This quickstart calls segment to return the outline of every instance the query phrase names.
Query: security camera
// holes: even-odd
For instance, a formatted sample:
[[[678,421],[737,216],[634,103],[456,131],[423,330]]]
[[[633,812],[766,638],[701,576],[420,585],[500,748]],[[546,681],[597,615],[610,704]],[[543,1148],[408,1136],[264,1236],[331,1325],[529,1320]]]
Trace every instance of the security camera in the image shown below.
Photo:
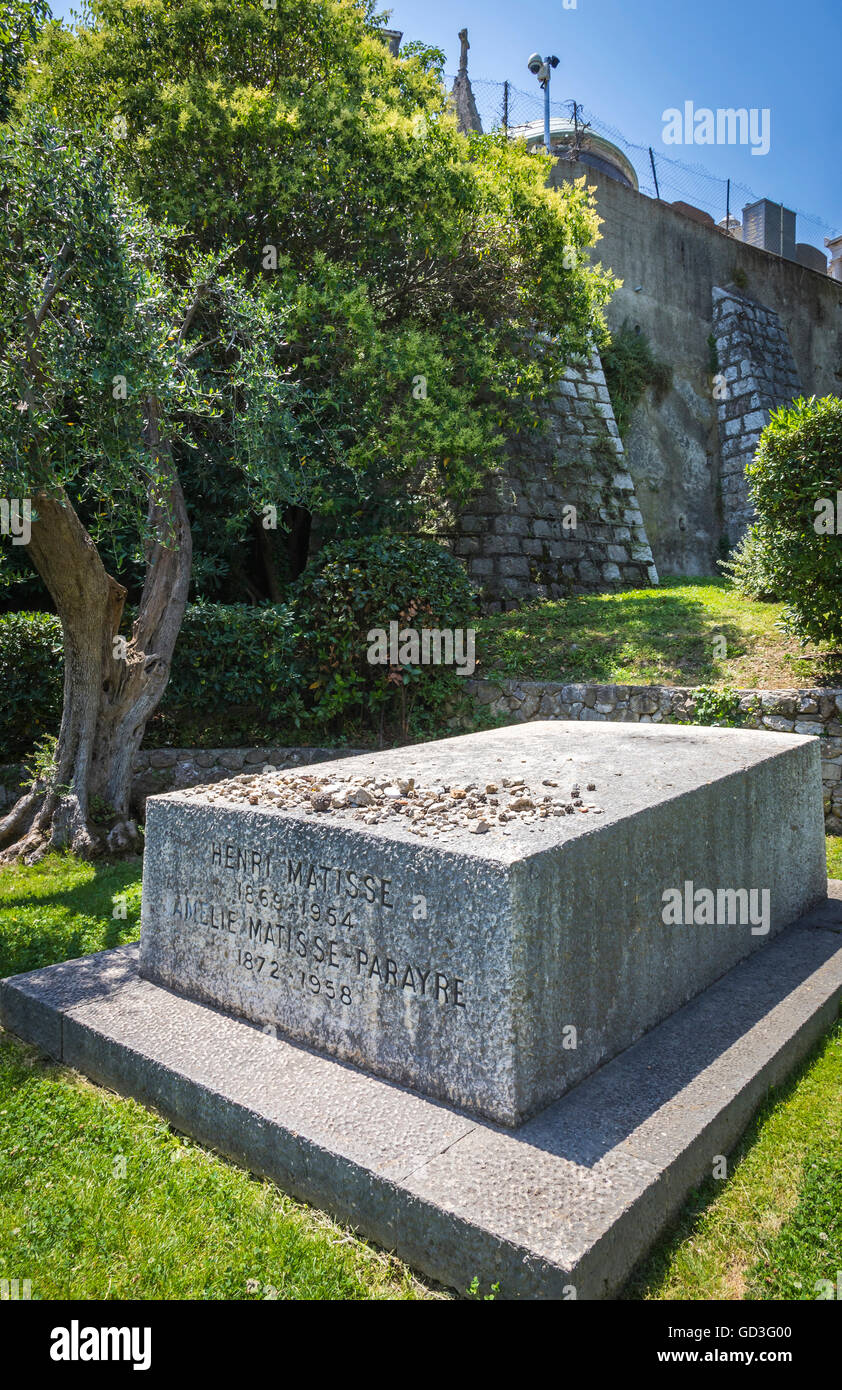
[[[540,54],[536,53],[533,53],[528,60],[528,69],[533,75],[537,75],[543,66],[543,60]]]
[[[547,61],[548,65],[554,69],[559,66],[559,58],[554,55],[548,58]]]

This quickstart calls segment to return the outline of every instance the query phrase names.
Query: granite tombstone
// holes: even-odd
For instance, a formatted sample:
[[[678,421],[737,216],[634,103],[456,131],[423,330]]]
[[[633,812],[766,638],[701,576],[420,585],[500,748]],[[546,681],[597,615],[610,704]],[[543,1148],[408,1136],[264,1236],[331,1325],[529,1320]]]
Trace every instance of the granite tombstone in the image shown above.
[[[224,784],[149,799],[140,963],[145,978],[237,1014],[335,1057],[504,1125],[515,1127],[622,1050],[826,897],[819,754],[815,739],[719,729],[551,722],[535,723],[324,764],[305,773],[254,772]]]

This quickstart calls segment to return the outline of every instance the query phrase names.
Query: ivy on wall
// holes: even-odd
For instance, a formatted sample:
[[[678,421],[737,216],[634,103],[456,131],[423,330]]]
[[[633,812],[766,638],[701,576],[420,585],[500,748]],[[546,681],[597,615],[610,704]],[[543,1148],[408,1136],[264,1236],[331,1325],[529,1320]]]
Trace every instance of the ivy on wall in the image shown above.
[[[659,404],[672,384],[672,368],[656,359],[647,336],[638,328],[634,328],[626,321],[612,337],[611,344],[602,354],[603,367],[616,421],[621,438],[625,438],[635,410],[647,389],[653,387]]]

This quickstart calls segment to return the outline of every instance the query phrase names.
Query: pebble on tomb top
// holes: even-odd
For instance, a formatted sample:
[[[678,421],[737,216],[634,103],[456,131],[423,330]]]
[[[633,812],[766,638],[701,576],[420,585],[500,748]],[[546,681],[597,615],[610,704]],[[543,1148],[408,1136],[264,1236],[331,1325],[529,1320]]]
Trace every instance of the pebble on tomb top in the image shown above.
[[[325,776],[318,773],[267,769],[203,787],[188,788],[176,794],[180,798],[227,805],[241,803],[250,806],[334,816],[371,825],[400,822],[421,838],[445,836],[460,831],[481,834],[503,831],[512,823],[539,825],[545,821],[566,816],[603,814],[603,808],[593,803],[589,794],[596,791],[595,783],[567,785],[549,777],[539,782],[507,777],[464,784],[419,784],[415,778],[333,772]]]

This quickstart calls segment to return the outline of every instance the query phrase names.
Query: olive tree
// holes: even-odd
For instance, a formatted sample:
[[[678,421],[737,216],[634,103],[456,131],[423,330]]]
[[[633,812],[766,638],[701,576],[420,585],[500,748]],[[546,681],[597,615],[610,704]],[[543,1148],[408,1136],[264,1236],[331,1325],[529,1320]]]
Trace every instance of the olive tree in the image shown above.
[[[4,286],[0,311],[0,490],[16,541],[24,544],[62,620],[65,665],[64,702],[53,773],[26,793],[0,824],[0,849],[31,858],[54,845],[90,855],[103,848],[107,837],[92,822],[93,805],[108,807],[108,845],[115,850],[133,844],[137,831],[129,815],[130,770],[147,722],[165,688],[191,581],[191,531],[175,454],[194,445],[206,420],[228,425],[256,384],[249,375],[254,325],[273,330],[239,278],[226,276],[225,254],[197,252],[173,229],[155,226],[110,176],[106,143],[91,136],[82,141],[39,114],[0,133],[0,280]],[[130,634],[120,632],[127,589],[105,567],[99,549],[78,515],[81,498],[94,503],[102,530],[116,513],[135,512],[145,580]],[[204,337],[226,325],[227,373],[220,383]],[[230,432],[230,466],[241,467],[239,444]],[[247,464],[259,476],[261,459],[252,446]]]
[[[90,14],[73,30],[47,25],[0,139],[0,439],[0,497],[33,505],[27,550],[61,618],[65,643],[65,697],[55,770],[0,822],[0,851],[32,857],[53,844],[89,853],[134,843],[128,795],[132,759],[166,683],[191,580],[191,524],[209,495],[232,525],[265,502],[303,518],[302,564],[310,518],[343,518],[344,533],[417,522],[423,511],[464,495],[496,461],[508,431],[537,424],[541,395],[574,354],[584,353],[604,329],[602,309],[615,281],[587,258],[600,223],[584,183],[548,190],[550,160],[501,135],[466,137],[458,132],[429,49],[395,59],[381,40],[370,0],[239,0],[91,0]],[[130,635],[123,628],[127,571],[143,576]],[[108,806],[105,830],[91,815]]]

